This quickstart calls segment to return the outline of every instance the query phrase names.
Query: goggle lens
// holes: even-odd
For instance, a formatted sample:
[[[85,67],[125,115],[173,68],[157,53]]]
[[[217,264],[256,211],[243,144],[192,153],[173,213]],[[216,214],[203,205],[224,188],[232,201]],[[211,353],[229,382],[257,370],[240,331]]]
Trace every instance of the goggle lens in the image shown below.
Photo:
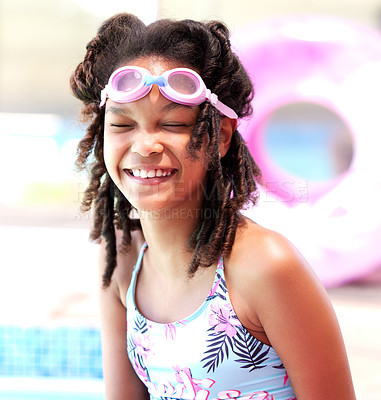
[[[171,74],[168,78],[168,83],[171,88],[177,92],[182,94],[189,95],[196,93],[199,87],[199,82],[191,75],[184,72],[177,73]]]
[[[114,84],[117,91],[126,92],[132,91],[134,90],[141,85],[142,79],[142,75],[137,71],[125,71],[125,72],[119,75],[119,76]]]

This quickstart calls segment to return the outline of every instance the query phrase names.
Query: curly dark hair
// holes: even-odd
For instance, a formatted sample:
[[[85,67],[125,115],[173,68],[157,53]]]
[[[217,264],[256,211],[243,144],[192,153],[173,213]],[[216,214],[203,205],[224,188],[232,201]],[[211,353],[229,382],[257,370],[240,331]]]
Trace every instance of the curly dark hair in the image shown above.
[[[115,185],[106,170],[103,155],[104,108],[99,108],[100,94],[113,70],[137,58],[157,56],[197,70],[207,86],[224,103],[233,109],[241,119],[252,114],[251,102],[254,95],[253,86],[245,70],[231,48],[228,28],[218,20],[204,23],[190,20],[178,21],[163,19],[146,26],[135,16],[123,13],[115,15],[103,23],[95,36],[87,45],[84,59],[77,67],[70,80],[72,93],[85,104],[81,114],[89,124],[85,135],[78,145],[76,166],[80,169],[85,169],[91,156],[90,180],[82,202],[82,211],[89,212],[94,202],[94,220],[90,238],[97,242],[102,236],[106,242],[106,266],[103,278],[104,287],[109,286],[116,263],[117,250],[128,250],[131,240],[131,231],[142,228],[132,206]],[[247,204],[255,204],[257,197],[256,180],[260,178],[260,172],[238,130],[233,133],[230,149],[223,158],[219,159],[219,129],[222,115],[209,103],[205,102],[200,107],[200,111],[186,150],[192,158],[197,158],[205,134],[209,137],[206,153],[208,172],[203,206],[198,223],[188,242],[188,249],[194,253],[189,268],[190,277],[200,267],[208,267],[217,261],[220,255],[229,256],[234,241],[240,210]],[[116,228],[123,231],[122,249],[116,249]]]

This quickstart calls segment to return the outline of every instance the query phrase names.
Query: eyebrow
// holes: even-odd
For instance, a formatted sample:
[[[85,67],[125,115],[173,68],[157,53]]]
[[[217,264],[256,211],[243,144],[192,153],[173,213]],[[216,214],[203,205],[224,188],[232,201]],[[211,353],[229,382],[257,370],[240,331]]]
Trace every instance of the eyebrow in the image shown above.
[[[123,107],[123,108],[116,107],[110,106],[106,111],[106,113],[111,113],[117,115],[131,114],[131,112],[127,109]]]
[[[174,110],[178,108],[181,108],[194,109],[195,107],[196,106],[192,106],[178,103],[172,102],[163,107],[162,111],[169,111]]]
[[[181,104],[173,102],[170,102],[161,109],[161,112],[171,111],[179,108],[194,109],[198,106],[193,106]],[[117,115],[132,115],[131,111],[127,108],[123,107],[118,107],[110,106],[106,111],[106,113],[111,113]]]

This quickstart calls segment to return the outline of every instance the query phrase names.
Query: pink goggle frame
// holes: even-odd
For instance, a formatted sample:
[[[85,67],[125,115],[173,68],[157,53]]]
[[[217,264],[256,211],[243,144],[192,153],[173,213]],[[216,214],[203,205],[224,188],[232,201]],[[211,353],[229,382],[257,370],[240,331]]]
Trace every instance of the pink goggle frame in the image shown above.
[[[114,71],[110,78],[108,83],[101,92],[101,99],[100,108],[106,103],[107,97],[118,103],[126,103],[135,101],[142,98],[150,92],[153,84],[157,84],[162,95],[174,102],[185,105],[199,105],[205,101],[209,101],[222,114],[232,119],[237,119],[238,117],[234,110],[219,101],[217,95],[211,92],[206,86],[199,74],[192,70],[187,68],[176,68],[165,72],[159,76],[154,76],[145,68],[134,66],[125,66]]]

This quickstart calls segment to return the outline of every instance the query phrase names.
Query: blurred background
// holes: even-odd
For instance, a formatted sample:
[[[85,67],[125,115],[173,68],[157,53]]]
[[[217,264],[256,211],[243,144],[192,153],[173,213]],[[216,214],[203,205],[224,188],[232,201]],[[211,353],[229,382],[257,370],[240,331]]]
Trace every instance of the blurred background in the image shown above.
[[[221,19],[232,31],[232,41],[256,85],[255,116],[251,121],[242,121],[241,131],[264,172],[268,184],[263,187],[258,209],[248,211],[250,217],[285,234],[298,246],[326,285],[340,321],[349,356],[358,399],[377,400],[381,391],[381,272],[380,162],[377,152],[381,143],[379,114],[381,86],[381,2],[377,0],[272,0],[265,2],[246,0],[195,0],[191,2],[175,0],[33,0],[0,0],[0,247],[0,399],[103,399],[102,373],[96,287],[96,246],[87,240],[92,217],[79,212],[80,201],[86,185],[86,175],[75,171],[76,146],[85,129],[79,118],[80,103],[71,96],[68,83],[71,74],[84,55],[87,42],[92,38],[102,21],[117,12],[125,11],[137,14],[146,24],[160,18]]]

